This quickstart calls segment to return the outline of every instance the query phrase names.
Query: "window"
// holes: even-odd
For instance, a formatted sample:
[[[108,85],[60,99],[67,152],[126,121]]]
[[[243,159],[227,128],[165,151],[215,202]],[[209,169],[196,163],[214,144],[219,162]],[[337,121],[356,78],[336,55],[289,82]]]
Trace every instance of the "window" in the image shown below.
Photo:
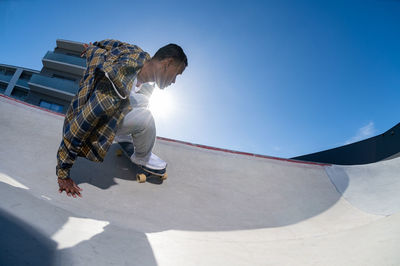
[[[28,91],[15,87],[14,86],[13,92],[12,90],[11,96],[18,99],[23,101],[27,98],[28,94]]]
[[[5,71],[5,75],[12,76],[14,75],[15,71],[16,70],[12,70],[8,69]]]
[[[60,112],[61,113],[63,109],[63,107],[64,106],[53,103],[42,100],[40,102],[40,107],[42,107],[56,112]]]
[[[67,52],[66,55],[77,57],[81,58],[82,57],[78,54],[72,53]]]
[[[11,69],[5,68],[0,68],[0,74],[6,75],[9,76],[13,76],[15,72],[16,71]]]
[[[53,74],[53,77],[67,80],[74,81],[75,83],[76,79],[63,76],[57,74]]]
[[[20,77],[20,79],[29,81],[32,75],[28,73],[23,72]]]
[[[5,91],[7,87],[8,86],[1,83],[0,84],[0,93],[4,94]]]

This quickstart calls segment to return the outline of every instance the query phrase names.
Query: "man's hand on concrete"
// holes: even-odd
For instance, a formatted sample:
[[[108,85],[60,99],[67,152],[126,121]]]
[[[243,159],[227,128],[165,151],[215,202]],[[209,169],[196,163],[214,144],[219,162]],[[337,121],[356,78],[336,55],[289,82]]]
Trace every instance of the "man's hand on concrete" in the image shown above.
[[[61,193],[64,191],[66,191],[66,192],[69,197],[72,196],[73,196],[75,199],[77,194],[80,197],[82,197],[80,193],[81,190],[82,192],[82,189],[76,185],[74,181],[70,178],[62,179],[58,178],[59,190],[60,194]]]

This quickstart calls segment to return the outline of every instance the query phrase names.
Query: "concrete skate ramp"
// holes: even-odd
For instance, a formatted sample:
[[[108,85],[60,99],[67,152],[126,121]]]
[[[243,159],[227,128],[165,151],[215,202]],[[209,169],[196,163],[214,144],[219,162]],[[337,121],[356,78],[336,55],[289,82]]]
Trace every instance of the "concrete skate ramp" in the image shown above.
[[[0,264],[15,264],[32,261],[32,254],[41,254],[35,261],[47,265],[295,265],[323,264],[328,265],[394,265],[400,263],[400,256],[397,251],[400,243],[399,187],[399,158],[365,166],[344,166],[311,164],[270,157],[245,154],[198,146],[165,139],[158,139],[154,152],[167,161],[169,178],[161,184],[156,182],[140,184],[135,181],[135,169],[126,157],[116,157],[117,144],[113,144],[103,163],[95,163],[79,157],[70,174],[83,190],[83,199],[69,198],[58,193],[55,172],[57,148],[61,140],[61,132],[64,117],[5,97],[0,97],[0,223],[1,227]]]

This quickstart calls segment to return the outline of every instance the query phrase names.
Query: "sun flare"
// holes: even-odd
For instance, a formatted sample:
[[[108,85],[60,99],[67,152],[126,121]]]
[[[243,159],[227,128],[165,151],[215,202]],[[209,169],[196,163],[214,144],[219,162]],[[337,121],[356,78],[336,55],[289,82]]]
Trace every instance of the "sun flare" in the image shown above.
[[[149,108],[155,118],[164,118],[168,117],[171,113],[173,109],[173,100],[170,94],[164,90],[161,90],[157,88],[155,88],[149,101]]]

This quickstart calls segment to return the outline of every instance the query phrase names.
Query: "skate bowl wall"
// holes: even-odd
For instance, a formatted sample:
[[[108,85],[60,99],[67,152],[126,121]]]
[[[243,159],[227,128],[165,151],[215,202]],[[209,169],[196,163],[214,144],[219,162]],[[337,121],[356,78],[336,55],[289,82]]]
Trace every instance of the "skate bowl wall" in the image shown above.
[[[79,157],[71,171],[71,176],[83,190],[83,198],[74,199],[58,193],[55,171],[57,150],[61,140],[61,133],[64,117],[6,97],[0,97],[0,190],[2,218],[9,228],[21,228],[31,236],[40,236],[39,243],[45,246],[44,260],[59,265],[246,265],[311,265],[377,265],[384,261],[395,266],[399,263],[398,250],[400,244],[399,187],[399,158],[362,166],[343,166],[310,163],[230,151],[161,138],[157,139],[154,152],[168,162],[168,179],[161,184],[136,182],[134,168],[128,158],[116,156],[118,144],[112,145],[103,163],[95,163]],[[9,251],[2,249],[0,256],[14,255],[18,240],[23,246],[23,239],[18,239],[11,244]],[[21,262],[29,263],[30,257],[21,253]],[[8,232],[7,239],[14,233]]]
[[[71,169],[71,176],[78,185],[89,185],[90,190],[98,191],[91,196],[91,192],[86,192],[85,199],[80,202],[78,208],[74,205],[61,205],[70,211],[82,210],[83,206],[96,210],[96,219],[112,221],[124,226],[147,232],[161,231],[172,229],[202,231],[238,230],[275,227],[293,224],[317,215],[335,205],[341,197],[325,172],[324,165],[312,164],[257,157],[203,148],[158,138],[154,152],[168,162],[168,180],[161,185],[137,183],[131,162],[124,156],[120,157],[115,155],[119,144],[112,145],[103,163],[96,163],[80,157]],[[61,140],[63,117],[25,105],[4,103],[2,107],[2,114],[3,136],[2,141],[7,151],[1,159],[1,168],[5,174],[16,177],[17,181],[33,189],[35,187],[41,191],[53,192],[56,181],[55,171],[57,150]],[[111,213],[119,213],[122,215],[108,215]],[[26,169],[19,166],[26,165]]]

